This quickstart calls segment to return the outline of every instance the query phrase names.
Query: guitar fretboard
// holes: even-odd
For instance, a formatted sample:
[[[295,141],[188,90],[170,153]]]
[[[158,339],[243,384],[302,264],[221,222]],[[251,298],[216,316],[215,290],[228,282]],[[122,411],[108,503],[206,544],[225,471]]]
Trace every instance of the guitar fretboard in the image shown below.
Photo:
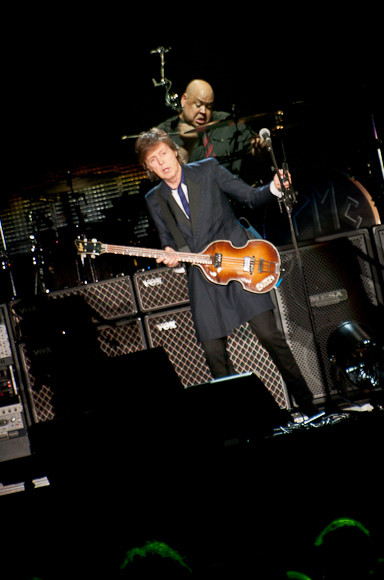
[[[110,244],[102,244],[103,252],[117,254],[140,257],[153,258],[161,257],[169,254],[163,250],[159,250],[147,248],[114,245]],[[206,264],[212,264],[213,260],[213,256],[209,254],[197,254],[182,252],[176,252],[177,255],[180,261],[191,263]]]

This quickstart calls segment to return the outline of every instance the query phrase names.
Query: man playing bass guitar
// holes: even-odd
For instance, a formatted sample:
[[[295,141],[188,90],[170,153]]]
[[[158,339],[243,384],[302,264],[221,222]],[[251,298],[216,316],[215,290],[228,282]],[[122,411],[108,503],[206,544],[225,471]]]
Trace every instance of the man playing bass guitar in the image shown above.
[[[255,209],[263,206],[280,195],[278,175],[269,185],[256,188],[250,186],[232,174],[212,158],[184,165],[179,155],[178,147],[164,130],[154,128],[141,134],[136,142],[136,152],[150,179],[160,179],[159,183],[146,194],[147,207],[158,231],[164,251],[156,260],[172,267],[178,266],[179,258],[176,251],[202,252],[213,241],[226,240],[237,248],[245,246],[249,240],[233,211],[228,198],[232,198]],[[277,327],[273,311],[274,305],[268,292],[249,292],[237,280],[223,285],[211,283],[198,267],[192,266],[188,272],[188,285],[191,309],[197,338],[201,342],[208,365],[214,378],[236,374],[227,352],[227,338],[235,328],[247,322],[280,371],[288,390],[300,411],[310,417],[320,412],[313,402],[313,396],[305,381],[286,341]]]

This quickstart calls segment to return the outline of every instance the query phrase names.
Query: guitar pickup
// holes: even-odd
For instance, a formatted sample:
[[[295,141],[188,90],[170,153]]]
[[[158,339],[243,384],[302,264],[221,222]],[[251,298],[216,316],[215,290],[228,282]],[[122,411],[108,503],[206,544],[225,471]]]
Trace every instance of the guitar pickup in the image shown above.
[[[220,253],[216,253],[214,256],[214,267],[216,268],[220,268],[222,263],[222,254]]]
[[[255,260],[254,256],[252,257],[246,257],[244,258],[243,267],[243,271],[248,272],[251,274],[253,274],[255,262]]]

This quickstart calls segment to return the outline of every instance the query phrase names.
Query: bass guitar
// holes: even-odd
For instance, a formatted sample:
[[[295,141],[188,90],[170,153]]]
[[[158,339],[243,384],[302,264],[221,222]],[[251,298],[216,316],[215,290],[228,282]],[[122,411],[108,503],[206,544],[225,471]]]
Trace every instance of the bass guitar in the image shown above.
[[[233,280],[239,282],[245,290],[255,293],[266,293],[273,289],[278,282],[280,275],[280,256],[274,245],[267,241],[259,239],[250,240],[242,247],[235,247],[230,241],[220,240],[212,242],[200,253],[175,252],[181,262],[186,262],[199,267],[207,280],[215,284],[226,285]],[[116,254],[139,257],[153,258],[168,255],[165,250],[107,244],[94,240],[90,241],[77,239],[75,243],[79,254],[83,256],[88,255],[95,257],[104,253]]]

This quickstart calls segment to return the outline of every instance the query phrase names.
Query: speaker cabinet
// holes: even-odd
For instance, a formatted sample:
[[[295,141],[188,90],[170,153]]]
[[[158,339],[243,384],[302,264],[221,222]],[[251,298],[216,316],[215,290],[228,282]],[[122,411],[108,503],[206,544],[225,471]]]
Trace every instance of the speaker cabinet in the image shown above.
[[[140,318],[113,321],[110,324],[99,326],[98,329],[97,339],[100,346],[100,350],[108,357],[115,357],[137,352],[146,349],[147,345],[144,333],[142,322]]]
[[[300,248],[306,286],[309,294],[310,304],[321,354],[321,359],[325,367],[326,381],[331,392],[337,391],[337,379],[327,351],[327,343],[332,332],[344,321],[354,320],[374,327],[379,318],[378,305],[377,283],[368,231],[360,230],[326,238],[320,242]],[[320,397],[326,395],[326,387],[316,350],[310,315],[305,297],[303,280],[297,263],[295,250],[280,251],[284,272],[282,282],[276,291],[277,300],[282,326],[291,349],[307,382],[315,397]]]
[[[212,378],[208,367],[206,363],[204,353],[201,346],[197,341],[195,334],[191,311],[189,307],[185,307],[145,316],[144,321],[150,348],[159,347],[163,347],[167,353],[181,381],[184,386],[206,382]]]
[[[280,373],[271,358],[268,352],[264,349],[251,330],[248,324],[245,324],[236,329],[228,340],[228,349],[236,371],[242,373],[254,372],[273,396],[278,405],[282,408],[290,407],[289,398],[286,388]]]
[[[24,379],[31,403],[33,421],[37,423],[48,421],[61,417],[92,409],[100,396],[105,397],[116,380],[116,376],[105,377],[105,384],[93,389],[94,384],[99,384],[99,370],[103,359],[112,359],[145,350],[146,344],[142,323],[139,318],[125,320],[119,320],[107,325],[97,326],[91,336],[71,335],[69,346],[62,343],[59,337],[46,335],[46,340],[36,337],[19,345],[20,360],[24,373]],[[84,347],[84,358],[80,352]]]
[[[141,312],[148,312],[166,308],[172,308],[187,304],[189,300],[185,268],[170,268],[160,268],[134,274],[133,279],[134,285],[136,290],[139,307]]]
[[[377,226],[372,229],[373,233],[378,261],[379,276],[381,287],[381,303],[384,304],[384,226]]]
[[[129,276],[126,276],[88,284],[49,293],[48,299],[66,298],[70,296],[80,296],[93,312],[95,316],[103,320],[107,320],[131,316],[135,315],[138,311],[134,294],[131,280]]]
[[[183,385],[187,387],[213,380],[201,346],[197,341],[190,308],[186,307],[169,311],[144,316],[144,322],[150,347],[163,347],[167,353],[178,374]],[[260,344],[247,325],[237,328],[228,341],[228,349],[236,371],[240,373],[253,372],[258,376],[274,397],[279,406],[284,407],[289,406],[288,399],[281,376],[267,352]]]

